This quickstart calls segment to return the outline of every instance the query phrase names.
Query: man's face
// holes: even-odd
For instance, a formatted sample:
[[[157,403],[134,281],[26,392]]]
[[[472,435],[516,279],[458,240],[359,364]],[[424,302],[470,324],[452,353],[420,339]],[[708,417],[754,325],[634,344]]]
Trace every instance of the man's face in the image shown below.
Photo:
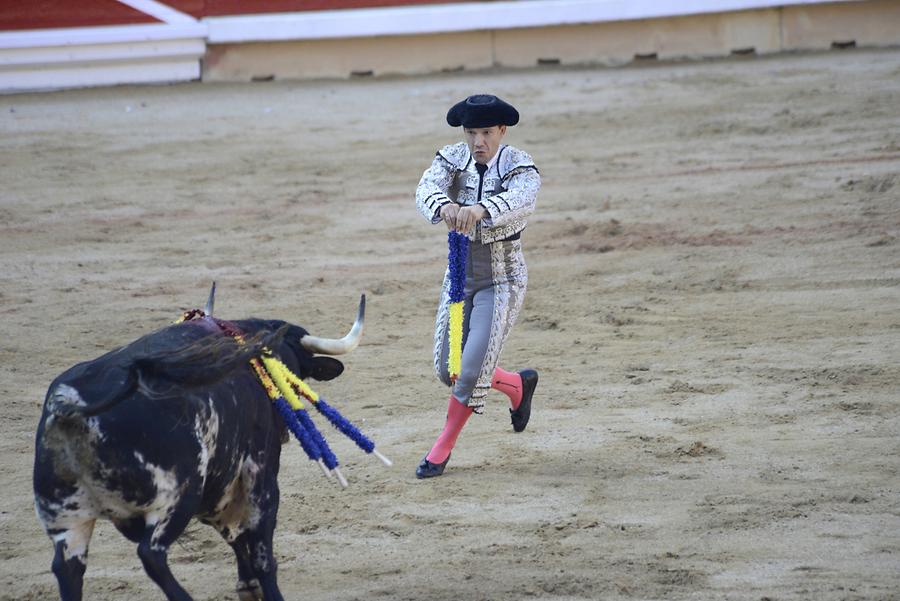
[[[472,155],[477,163],[487,164],[496,153],[507,130],[507,126],[501,125],[484,128],[464,128],[467,144]]]

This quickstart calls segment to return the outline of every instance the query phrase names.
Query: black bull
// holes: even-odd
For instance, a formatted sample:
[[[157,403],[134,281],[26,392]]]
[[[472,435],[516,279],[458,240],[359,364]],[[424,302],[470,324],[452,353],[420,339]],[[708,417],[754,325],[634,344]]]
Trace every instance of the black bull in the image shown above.
[[[278,477],[281,444],[287,439],[285,425],[247,361],[266,347],[302,379],[330,380],[341,374],[344,366],[336,359],[314,355],[307,347],[332,354],[353,350],[362,328],[363,303],[352,333],[339,341],[310,337],[304,328],[279,321],[253,319],[230,322],[246,335],[241,343],[221,331],[209,317],[166,327],[95,360],[76,365],[55,379],[49,388],[37,432],[34,481],[37,514],[56,549],[52,565],[63,601],[80,600],[89,542],[97,518],[109,519],[124,536],[137,544],[137,553],[146,571],[171,601],[192,599],[174,578],[167,564],[167,551],[194,517],[214,527],[234,549],[238,571],[238,595],[242,601],[283,599],[277,584],[273,542],[279,498]]]

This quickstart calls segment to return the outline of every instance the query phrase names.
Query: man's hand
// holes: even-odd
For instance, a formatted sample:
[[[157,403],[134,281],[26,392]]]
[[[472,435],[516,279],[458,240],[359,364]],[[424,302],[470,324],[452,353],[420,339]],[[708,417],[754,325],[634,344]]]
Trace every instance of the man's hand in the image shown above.
[[[445,224],[450,231],[455,231],[464,234],[468,234],[477,222],[484,218],[487,214],[486,210],[482,205],[478,204],[470,206],[461,206],[453,202],[443,205],[440,211],[440,215]]]
[[[449,231],[455,231],[455,226],[458,213],[460,209],[459,205],[451,201],[450,203],[443,205],[440,210],[440,215]]]
[[[456,218],[456,227],[458,232],[466,234],[471,231],[477,222],[484,218],[487,213],[486,209],[480,204],[462,207],[458,212]]]

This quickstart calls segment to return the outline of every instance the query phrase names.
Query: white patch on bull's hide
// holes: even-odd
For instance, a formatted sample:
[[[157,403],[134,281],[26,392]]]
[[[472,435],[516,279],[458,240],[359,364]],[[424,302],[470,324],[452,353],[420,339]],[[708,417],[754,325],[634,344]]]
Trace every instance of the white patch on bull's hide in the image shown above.
[[[97,463],[94,470],[82,469],[76,465],[77,472],[72,473],[77,480],[72,483],[76,488],[72,494],[56,501],[51,501],[44,498],[36,499],[36,510],[41,521],[46,529],[67,529],[76,527],[83,522],[101,517],[115,520],[120,519],[127,519],[141,513],[141,508],[134,504],[123,499],[121,491],[109,489],[110,482],[115,482],[115,475],[107,466]],[[98,477],[94,477],[95,471]]]
[[[174,509],[181,497],[182,489],[174,470],[167,470],[146,461],[140,452],[135,451],[134,455],[142,468],[150,472],[156,491],[156,496],[152,501],[143,507],[145,523],[149,526],[155,527],[151,542],[151,548],[158,549],[157,540],[162,535]]]
[[[113,468],[99,460],[96,450],[108,436],[101,430],[101,421],[98,416],[81,420],[63,419],[55,422],[47,421],[41,444],[45,452],[52,454],[54,475],[63,482],[75,487],[75,492],[62,499],[35,499],[44,511],[38,510],[43,522],[49,525],[54,515],[59,517],[51,527],[66,528],[85,519],[103,517],[116,519],[133,516],[138,509],[134,503],[126,501],[122,496],[122,491],[109,489],[117,480],[117,474]]]
[[[258,464],[249,458],[245,458],[241,465],[238,475],[228,486],[216,506],[212,517],[206,520],[221,532],[228,542],[232,542],[247,529],[258,527],[261,515],[256,502],[252,497],[252,492],[260,469]]]
[[[84,563],[86,559],[87,553],[95,522],[94,520],[87,520],[74,525],[65,531],[52,537],[54,545],[58,544],[61,540],[65,542],[64,553],[64,557],[67,561],[73,558],[77,558]]]
[[[101,443],[105,441],[106,436],[104,432],[102,431],[100,426],[101,422],[99,417],[95,416],[87,419],[86,422],[91,442]]]
[[[66,530],[77,527],[86,521],[95,519],[97,515],[93,500],[88,490],[82,486],[78,486],[72,494],[56,502],[50,502],[45,499],[36,499],[35,509],[39,520],[46,530]]]
[[[216,451],[216,442],[218,438],[219,426],[219,420],[213,404],[212,397],[209,400],[209,416],[205,422],[202,421],[199,412],[195,418],[194,431],[199,445],[198,468],[198,472],[205,485],[209,461]]]
[[[253,491],[257,477],[261,469],[259,465],[249,458],[245,464],[244,469],[248,474],[252,474],[252,478],[247,477],[247,483],[246,494],[249,501],[249,513],[247,521],[247,525],[251,530],[257,528],[261,520],[260,499],[254,498]]]
[[[76,389],[68,384],[60,383],[55,388],[50,396],[50,402],[59,405],[72,405],[80,407],[86,406],[87,404]]]
[[[254,562],[254,566],[258,571],[267,572],[270,570],[268,559],[268,554],[266,551],[266,547],[264,543],[259,541],[256,546]]]

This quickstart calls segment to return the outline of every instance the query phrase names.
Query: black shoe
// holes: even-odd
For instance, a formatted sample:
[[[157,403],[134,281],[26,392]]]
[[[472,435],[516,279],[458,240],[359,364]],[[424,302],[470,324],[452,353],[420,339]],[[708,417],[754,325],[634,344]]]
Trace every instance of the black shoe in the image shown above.
[[[435,477],[440,476],[443,472],[450,458],[450,454],[443,462],[439,464],[428,461],[426,456],[419,465],[416,470],[416,477],[420,479]]]
[[[514,431],[519,432],[524,431],[529,421],[531,412],[531,403],[534,391],[538,382],[538,373],[534,370],[528,369],[518,372],[522,380],[522,398],[518,408],[515,410],[510,409],[511,419]]]

